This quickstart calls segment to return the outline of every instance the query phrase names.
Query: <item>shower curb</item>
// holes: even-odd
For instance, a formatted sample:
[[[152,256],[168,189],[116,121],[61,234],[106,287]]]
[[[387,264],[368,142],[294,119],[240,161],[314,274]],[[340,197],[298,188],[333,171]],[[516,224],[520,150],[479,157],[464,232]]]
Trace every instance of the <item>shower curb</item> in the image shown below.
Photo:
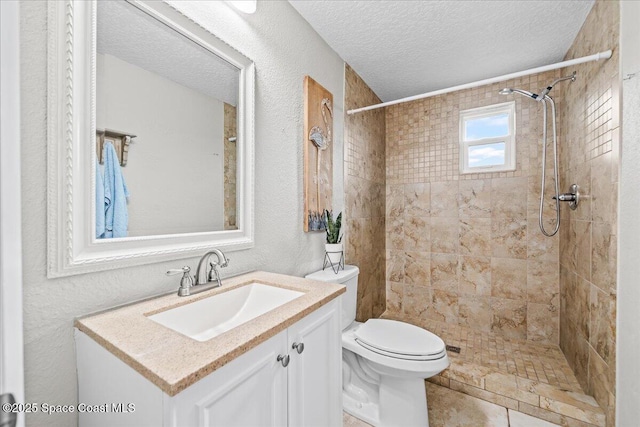
[[[563,426],[580,427],[605,427],[605,414],[593,397],[574,391],[570,391],[560,387],[520,377],[514,374],[509,374],[467,361],[457,361],[450,352],[451,362],[451,367],[426,381],[514,410]]]

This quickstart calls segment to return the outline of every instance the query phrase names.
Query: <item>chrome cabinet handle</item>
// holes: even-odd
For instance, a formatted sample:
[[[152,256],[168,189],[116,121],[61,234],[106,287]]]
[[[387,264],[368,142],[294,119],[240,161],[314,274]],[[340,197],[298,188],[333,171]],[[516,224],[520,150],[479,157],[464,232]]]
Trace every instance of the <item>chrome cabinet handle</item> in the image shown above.
[[[290,357],[287,353],[287,355],[278,355],[277,360],[277,361],[281,362],[281,363],[283,367],[287,367],[289,363],[290,359]]]
[[[298,343],[294,342],[291,348],[296,350],[298,354],[301,354],[304,350],[304,343]]]

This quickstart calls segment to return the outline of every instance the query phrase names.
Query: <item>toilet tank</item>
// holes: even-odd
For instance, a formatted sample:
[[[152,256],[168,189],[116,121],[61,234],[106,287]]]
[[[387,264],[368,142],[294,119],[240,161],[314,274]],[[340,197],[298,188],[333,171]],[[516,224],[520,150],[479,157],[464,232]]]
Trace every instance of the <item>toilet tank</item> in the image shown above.
[[[355,319],[356,315],[357,293],[358,280],[359,270],[357,266],[349,265],[345,265],[344,270],[340,270],[337,274],[329,266],[327,269],[315,272],[304,277],[314,280],[330,283],[337,283],[346,286],[346,293],[343,295],[341,304],[342,318],[342,329],[347,328]]]

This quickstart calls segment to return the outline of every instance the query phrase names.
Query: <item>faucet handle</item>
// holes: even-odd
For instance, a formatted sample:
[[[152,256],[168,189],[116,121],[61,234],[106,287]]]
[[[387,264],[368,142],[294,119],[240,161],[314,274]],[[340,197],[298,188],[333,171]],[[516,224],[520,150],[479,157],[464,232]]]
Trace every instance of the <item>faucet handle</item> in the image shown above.
[[[185,266],[179,269],[169,269],[165,274],[168,276],[170,276],[178,274],[187,274],[190,272],[191,268],[189,266]]]
[[[210,269],[207,278],[208,282],[211,282],[216,281],[220,282],[220,276],[218,268],[221,265],[216,262],[210,262]]]
[[[190,293],[190,289],[193,285],[193,279],[190,274],[191,269],[189,266],[185,266],[180,269],[171,269],[164,273],[168,276],[179,274],[184,274],[180,282],[180,286],[178,290],[178,296],[188,296]]]

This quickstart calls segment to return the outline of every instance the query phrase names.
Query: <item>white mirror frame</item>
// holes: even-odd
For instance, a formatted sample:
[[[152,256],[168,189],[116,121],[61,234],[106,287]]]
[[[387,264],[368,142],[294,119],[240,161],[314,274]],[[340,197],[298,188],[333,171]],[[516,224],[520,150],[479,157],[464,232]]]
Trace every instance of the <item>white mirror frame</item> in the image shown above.
[[[254,244],[254,207],[253,184],[254,162],[254,94],[255,67],[251,60],[164,2],[128,1],[133,5],[240,69],[240,87],[238,111],[237,230],[134,237],[109,240],[95,239],[95,203],[94,199],[95,165],[96,15],[96,1],[67,0],[49,2],[48,33],[49,37],[48,90],[48,225],[48,277],[52,278],[197,256],[214,247],[229,251],[251,248]],[[198,200],[183,200],[185,209],[197,208]],[[166,196],[180,199],[180,193]]]

